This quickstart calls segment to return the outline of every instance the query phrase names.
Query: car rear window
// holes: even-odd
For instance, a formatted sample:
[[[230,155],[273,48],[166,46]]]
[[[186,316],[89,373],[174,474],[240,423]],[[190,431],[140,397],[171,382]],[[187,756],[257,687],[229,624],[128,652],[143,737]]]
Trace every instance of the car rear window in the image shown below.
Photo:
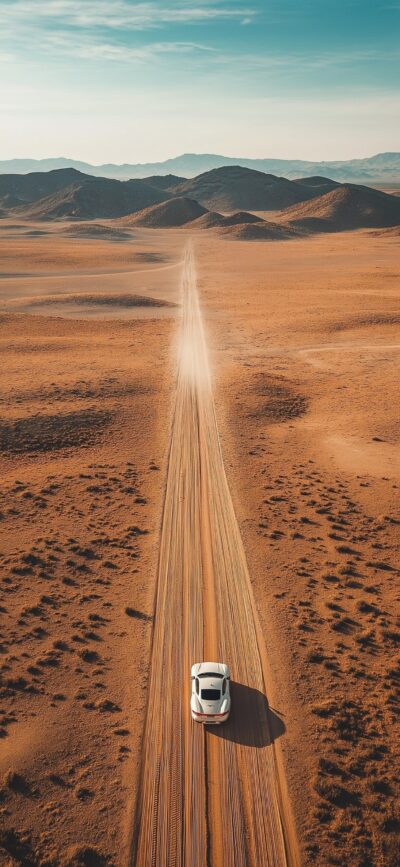
[[[222,678],[223,676],[224,675],[219,673],[213,672],[203,672],[205,673],[201,673],[197,676],[200,678],[206,678],[204,677],[211,678]]]
[[[214,689],[202,689],[201,692],[201,698],[205,700],[209,700],[212,701],[220,699],[221,695],[220,690]]]

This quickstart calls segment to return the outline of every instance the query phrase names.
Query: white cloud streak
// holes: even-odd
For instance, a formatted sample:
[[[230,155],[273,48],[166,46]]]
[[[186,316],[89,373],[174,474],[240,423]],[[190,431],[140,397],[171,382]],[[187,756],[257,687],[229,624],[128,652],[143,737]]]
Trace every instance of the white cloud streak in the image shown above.
[[[320,70],[332,67],[353,67],[359,64],[368,64],[382,61],[382,52],[374,49],[356,50],[347,51],[301,52],[294,51],[289,54],[280,54],[266,53],[261,55],[256,53],[240,55],[241,64],[249,70],[271,70],[298,69],[299,73],[303,70]],[[215,59],[216,63],[232,65],[237,60],[237,55],[232,55],[228,53],[217,53]],[[389,52],[385,51],[384,55],[385,61],[400,60],[400,49]]]
[[[0,53],[0,61],[7,63],[37,55],[39,45],[41,55],[55,58],[62,57],[73,57],[89,61],[101,60],[119,63],[139,63],[152,62],[168,55],[196,55],[203,52],[214,53],[214,49],[197,39],[177,39],[175,28],[180,25],[210,25],[213,21],[235,19],[240,27],[243,22],[252,23],[254,10],[232,3],[227,6],[223,0],[202,0],[197,4],[183,0],[136,2],[125,0],[22,0],[0,0],[0,44],[4,45],[4,51]],[[139,33],[152,32],[157,30],[165,34],[165,38],[146,43],[146,36],[140,37]]]
[[[200,43],[180,41],[158,41],[133,47],[105,40],[98,40],[84,34],[71,40],[70,35],[64,32],[45,34],[42,41],[46,51],[50,51],[54,56],[77,58],[88,61],[93,60],[113,61],[119,63],[126,63],[143,64],[160,60],[163,56],[178,55],[191,55],[207,53],[212,55],[213,49]]]
[[[245,49],[233,55],[230,51],[212,48],[200,39],[178,40],[174,28],[179,25],[210,25],[214,22],[232,19],[240,26],[250,26],[256,19],[256,10],[242,3],[223,0],[199,0],[198,4],[190,0],[148,0],[139,3],[128,0],[0,0],[0,44],[5,45],[0,60],[7,63],[37,54],[38,46],[42,55],[57,58],[74,57],[83,60],[135,64],[158,61],[173,55],[192,56],[193,63],[207,52],[209,60],[209,68],[230,69],[235,80],[241,79],[244,74],[277,73],[311,72],[336,67],[348,67],[381,61],[382,53],[375,50],[324,51],[280,53],[248,53]],[[140,37],[139,33],[151,32],[160,31],[164,37],[147,43],[148,36]],[[397,59],[399,54],[385,52],[385,61]],[[195,32],[204,33],[202,27]]]
[[[6,25],[30,22],[32,26],[64,26],[93,29],[103,28],[127,30],[136,30],[157,29],[169,24],[194,24],[205,23],[220,19],[236,19],[240,22],[251,22],[255,14],[254,10],[245,6],[240,7],[232,4],[226,6],[219,0],[202,0],[198,3],[189,3],[184,0],[176,0],[168,5],[162,2],[149,2],[133,3],[126,0],[66,0],[3,0],[0,4],[0,24]]]

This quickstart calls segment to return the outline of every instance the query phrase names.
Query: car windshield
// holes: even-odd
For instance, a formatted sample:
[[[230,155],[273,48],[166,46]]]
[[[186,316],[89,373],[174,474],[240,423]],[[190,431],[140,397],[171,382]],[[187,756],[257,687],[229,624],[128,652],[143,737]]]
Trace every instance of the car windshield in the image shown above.
[[[201,697],[203,700],[207,700],[214,701],[220,699],[221,695],[220,690],[216,689],[202,689],[201,692]]]

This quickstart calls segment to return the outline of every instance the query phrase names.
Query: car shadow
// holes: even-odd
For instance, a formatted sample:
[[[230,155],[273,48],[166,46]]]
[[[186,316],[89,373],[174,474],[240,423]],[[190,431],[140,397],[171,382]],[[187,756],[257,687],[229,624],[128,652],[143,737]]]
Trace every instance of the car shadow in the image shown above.
[[[268,746],[285,733],[286,729],[284,722],[278,712],[270,707],[264,694],[258,690],[237,682],[232,681],[230,686],[231,692],[231,713],[227,722],[220,725],[214,725],[206,726],[207,732],[211,735],[247,746],[260,747]]]

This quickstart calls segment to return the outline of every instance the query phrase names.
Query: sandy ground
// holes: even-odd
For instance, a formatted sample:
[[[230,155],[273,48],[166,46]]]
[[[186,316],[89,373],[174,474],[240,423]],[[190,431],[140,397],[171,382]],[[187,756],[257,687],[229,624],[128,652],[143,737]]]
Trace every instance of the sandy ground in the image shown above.
[[[400,321],[398,248],[395,241],[356,233],[304,242],[258,243],[196,242],[200,290],[213,352],[217,410],[230,485],[244,540],[271,671],[270,697],[284,724],[285,734],[279,738],[305,864],[396,865],[398,856],[399,834],[397,766],[399,735],[397,724],[399,673],[398,569],[399,563],[399,383]]]
[[[0,444],[1,448],[1,635],[2,655],[0,755],[1,864],[119,864],[129,836],[136,795],[146,701],[165,447],[168,435],[173,370],[172,353],[175,308],[158,308],[156,318],[142,318],[137,310],[134,319],[111,321],[101,306],[92,305],[95,318],[74,320],[50,316],[53,307],[44,305],[40,316],[11,311],[18,288],[8,276],[0,282],[4,303],[0,324],[1,380]],[[22,259],[6,263],[19,272],[25,268],[47,270],[45,280],[35,279],[43,299],[47,281],[51,286],[67,260],[64,241],[47,243],[35,236]],[[81,260],[85,271],[107,259],[107,268],[112,265],[110,245],[99,242],[73,244],[70,240],[72,262]],[[146,244],[134,245],[134,253],[123,253],[129,267],[148,268],[147,282],[152,291],[159,287],[150,269],[165,264],[163,253],[159,251],[161,262],[148,261]],[[65,290],[79,294],[82,279],[74,263]],[[120,293],[118,276],[102,277],[102,292]],[[143,273],[130,277],[131,292],[142,288]],[[119,267],[120,245],[114,245],[114,266]],[[3,242],[3,251],[9,253],[9,240]]]
[[[62,227],[16,227],[1,220],[1,470],[4,481],[1,508],[2,601],[1,774],[2,864],[122,864],[134,817],[147,695],[156,571],[175,365],[176,311],[172,305],[178,300],[178,267],[187,232],[136,231],[127,242],[61,237]],[[396,618],[399,459],[398,436],[399,271],[396,238],[359,233],[289,242],[234,242],[198,232],[195,241],[200,293],[212,355],[216,408],[229,483],[242,534],[270,669],[269,697],[279,723],[275,745],[281,753],[305,864],[396,865],[397,850],[395,714],[398,699],[400,630]]]

